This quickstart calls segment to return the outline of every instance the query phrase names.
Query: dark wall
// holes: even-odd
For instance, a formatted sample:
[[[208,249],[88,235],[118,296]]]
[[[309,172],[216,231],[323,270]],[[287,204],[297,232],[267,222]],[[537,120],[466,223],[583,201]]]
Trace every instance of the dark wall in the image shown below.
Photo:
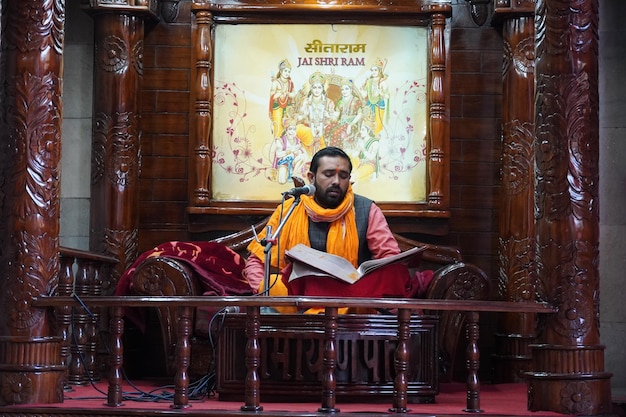
[[[449,233],[444,236],[412,236],[424,241],[459,246],[467,260],[480,266],[495,280],[497,273],[497,248],[498,230],[497,209],[500,163],[501,91],[502,42],[497,29],[487,24],[480,28],[469,19],[468,3],[454,4],[450,45],[451,75],[451,218],[449,222]],[[191,23],[190,1],[181,1],[177,20],[173,23],[162,22],[147,26],[144,54],[144,84],[142,96],[142,154],[139,250],[144,251],[164,241],[199,238],[188,234],[186,213],[187,199],[188,151],[191,75]]]
[[[498,30],[487,24],[483,27],[476,26],[469,17],[468,2],[454,6],[450,47],[452,73],[451,78],[451,196],[452,216],[450,220],[450,235],[448,243],[459,247],[467,259],[481,267],[495,280],[497,274],[498,226],[498,197],[500,178],[502,78],[503,52],[502,40]]]
[[[191,2],[187,0],[180,3],[178,17],[174,23],[147,24],[144,45],[144,80],[142,96],[142,127],[143,133],[141,141],[142,158],[139,233],[139,251],[144,251],[164,241],[189,239],[186,220],[189,128],[191,75],[191,43],[192,23],[190,7]]]

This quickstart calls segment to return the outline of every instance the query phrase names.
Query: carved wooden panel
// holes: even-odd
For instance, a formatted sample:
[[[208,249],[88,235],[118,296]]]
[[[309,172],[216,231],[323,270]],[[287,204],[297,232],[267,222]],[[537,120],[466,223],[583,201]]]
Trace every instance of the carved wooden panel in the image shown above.
[[[285,400],[297,394],[299,398],[319,399],[324,365],[324,317],[320,315],[282,315],[262,315],[259,334],[260,354],[259,374],[261,389],[261,398],[265,400]],[[398,326],[395,316],[369,315],[345,315],[337,319],[336,340],[335,394],[344,401],[374,394],[381,398],[389,398],[394,392],[394,360],[396,351]],[[407,385],[410,402],[432,402],[438,391],[438,318],[434,316],[414,316],[411,320],[407,342],[409,359]],[[245,339],[245,315],[228,315],[218,340],[218,390],[221,400],[242,398],[246,372],[245,364],[240,358],[244,357]]]

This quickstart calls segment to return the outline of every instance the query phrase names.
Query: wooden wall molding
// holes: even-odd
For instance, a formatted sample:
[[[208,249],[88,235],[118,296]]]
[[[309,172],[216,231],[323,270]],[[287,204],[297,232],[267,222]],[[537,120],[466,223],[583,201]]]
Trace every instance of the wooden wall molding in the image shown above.
[[[104,12],[109,13],[127,13],[136,16],[155,19],[158,14],[159,5],[157,0],[81,0],[81,7],[91,14]]]

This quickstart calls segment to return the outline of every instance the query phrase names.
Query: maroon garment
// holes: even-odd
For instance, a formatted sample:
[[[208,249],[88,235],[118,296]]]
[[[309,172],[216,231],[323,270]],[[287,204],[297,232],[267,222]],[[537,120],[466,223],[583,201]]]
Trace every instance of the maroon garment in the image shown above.
[[[125,271],[118,282],[116,289],[116,295],[121,296],[134,294],[132,278],[138,266],[149,257],[163,257],[175,259],[184,262],[193,269],[205,296],[234,296],[249,295],[253,293],[248,281],[243,277],[243,270],[245,266],[245,259],[225,245],[219,243],[203,241],[199,242],[188,242],[171,241],[162,244],[140,255],[130,268]],[[143,309],[130,309],[126,308],[125,314],[141,331],[145,331],[145,315]],[[199,308],[194,328],[205,330],[208,326],[207,322],[214,311],[208,311],[213,309],[207,309]]]
[[[283,281],[287,287],[290,295],[311,296],[346,297],[368,297],[373,298],[396,297],[409,297],[414,293],[413,284],[408,268],[402,264],[392,264],[371,272],[352,284],[334,278],[321,276],[308,276],[299,278],[289,282],[290,268],[286,268],[282,275]]]

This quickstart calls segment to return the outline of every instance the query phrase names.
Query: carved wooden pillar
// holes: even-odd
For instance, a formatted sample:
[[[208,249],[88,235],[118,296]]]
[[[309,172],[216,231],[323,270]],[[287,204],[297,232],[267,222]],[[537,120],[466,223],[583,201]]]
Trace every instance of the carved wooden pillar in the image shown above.
[[[611,404],[610,374],[604,371],[604,346],[600,345],[599,324],[599,282],[598,259],[599,233],[598,186],[599,160],[598,33],[598,0],[538,0],[536,7],[536,50],[535,141],[536,176],[535,207],[537,238],[537,263],[538,277],[549,301],[558,308],[558,313],[547,317],[545,332],[540,335],[541,344],[533,345],[533,372],[529,372],[529,410],[554,410],[560,413],[594,415],[610,412]]]
[[[495,10],[501,20],[504,51],[502,117],[502,181],[500,202],[499,245],[499,295],[504,300],[518,302],[534,302],[536,298],[536,277],[534,261],[535,236],[534,215],[534,177],[533,173],[534,159],[533,142],[534,132],[534,2],[514,3],[499,1]],[[499,382],[517,382],[522,380],[524,372],[529,370],[531,359],[530,343],[536,337],[536,315],[531,313],[523,314],[502,314],[496,339],[497,343],[494,379]]]
[[[430,114],[430,135],[433,141],[429,156],[427,169],[431,174],[429,179],[430,183],[430,189],[439,191],[431,191],[427,197],[429,208],[438,209],[449,206],[450,194],[449,187],[450,157],[449,142],[443,139],[450,136],[449,93],[446,89],[450,75],[448,59],[447,44],[445,34],[446,16],[442,14],[433,14],[430,29],[430,35],[432,46],[431,50],[430,63],[432,74],[430,82],[430,104],[429,108]]]
[[[201,8],[202,3],[194,1],[192,7],[197,27],[193,32],[192,46],[195,65],[193,69],[195,77],[192,92],[195,105],[193,123],[191,124],[189,173],[190,191],[190,206],[206,206],[210,202],[211,194],[209,179],[209,174],[211,170],[211,154],[209,139],[212,126],[212,97],[213,92],[212,79],[213,46],[211,30],[213,14]]]
[[[1,142],[0,163],[0,405],[61,402],[65,369],[61,357],[61,337],[52,337],[52,320],[45,310],[32,307],[31,302],[36,297],[52,294],[57,284],[60,269],[59,254],[60,183],[59,174],[62,116],[62,79],[65,15],[64,2],[3,1],[3,31],[0,79],[2,83],[0,127]]]
[[[141,164],[140,143],[140,101],[143,67],[144,18],[156,16],[157,0],[129,2],[131,5],[112,4],[108,2],[92,2],[88,11],[94,16],[95,40],[93,139],[92,148],[91,221],[90,250],[111,255],[119,260],[109,281],[104,282],[104,293],[112,292],[119,277],[136,257],[137,251],[139,176]]]

